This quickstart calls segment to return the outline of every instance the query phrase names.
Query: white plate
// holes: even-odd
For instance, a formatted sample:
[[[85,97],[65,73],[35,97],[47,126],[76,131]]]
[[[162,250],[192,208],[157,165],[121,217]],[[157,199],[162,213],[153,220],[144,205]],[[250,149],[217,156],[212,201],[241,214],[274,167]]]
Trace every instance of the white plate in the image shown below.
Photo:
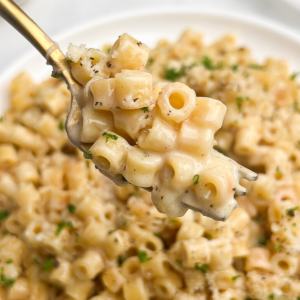
[[[127,32],[148,45],[149,47],[153,47],[159,38],[167,38],[170,40],[175,40],[183,30],[190,27],[204,34],[205,42],[210,42],[227,33],[233,33],[237,36],[239,44],[246,46],[252,49],[253,56],[261,61],[266,57],[276,57],[285,58],[291,66],[291,71],[300,70],[300,62],[299,58],[300,48],[300,38],[290,33],[279,25],[271,25],[264,21],[232,15],[206,12],[169,10],[168,11],[138,12],[128,15],[120,15],[88,25],[83,28],[78,28],[55,39],[60,45],[61,49],[65,52],[69,43],[79,44],[83,43],[91,47],[98,47],[108,42],[113,43],[121,33]],[[9,105],[9,85],[12,79],[21,71],[26,71],[30,73],[37,82],[49,77],[51,71],[51,67],[45,65],[45,60],[37,51],[33,49],[32,53],[18,60],[8,69],[0,73],[0,115]]]

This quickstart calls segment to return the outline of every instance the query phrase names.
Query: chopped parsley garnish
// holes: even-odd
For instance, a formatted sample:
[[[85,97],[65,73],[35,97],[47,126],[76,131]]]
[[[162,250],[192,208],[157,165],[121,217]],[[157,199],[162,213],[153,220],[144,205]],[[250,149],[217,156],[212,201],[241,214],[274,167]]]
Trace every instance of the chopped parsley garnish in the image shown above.
[[[0,221],[2,221],[8,217],[9,216],[9,212],[7,211],[0,211]]]
[[[154,231],[153,235],[159,238],[161,238],[160,234],[159,233],[155,233]]]
[[[164,71],[165,74],[164,75],[165,79],[172,81],[174,81],[181,77],[183,77],[185,75],[185,71],[183,67],[182,67],[178,70],[177,70],[173,68],[167,69],[169,68],[165,68]]]
[[[122,176],[122,181],[124,182],[128,182],[124,176]]]
[[[38,259],[36,258],[34,258],[33,261],[36,265],[40,265],[40,263]]]
[[[111,47],[109,47],[106,49],[106,53],[109,54],[111,50]]]
[[[83,153],[83,157],[86,159],[93,159],[93,157],[91,153],[90,155],[90,151],[87,151]]]
[[[231,66],[231,68],[233,71],[237,71],[239,66],[238,64],[235,64]]]
[[[259,217],[254,217],[251,219],[257,223],[261,223],[261,218]]]
[[[235,275],[237,276],[233,276],[232,279],[234,281],[236,281],[239,277],[240,279],[241,275]]]
[[[170,222],[170,224],[174,224],[175,225],[179,223],[178,220],[174,219],[172,219],[168,222]]]
[[[73,61],[71,60],[67,60],[68,63],[73,63]]]
[[[105,131],[102,135],[102,136],[106,136],[106,144],[108,142],[109,138],[114,139],[112,140],[117,140],[118,138],[118,136],[111,134],[110,134],[106,132]]]
[[[216,70],[221,68],[221,64],[219,63],[215,65],[213,65],[212,61],[208,56],[204,56],[202,59],[202,64],[206,69],[211,70]]]
[[[204,236],[206,238],[209,240],[212,240],[213,238],[213,236],[209,233],[205,233]]]
[[[279,251],[282,250],[283,246],[281,245],[276,245],[275,244],[274,249]]]
[[[226,155],[226,151],[220,147],[218,146],[214,146],[213,148],[220,153],[224,155]]]
[[[149,65],[153,63],[154,61],[154,60],[151,56],[148,60],[148,63]]]
[[[59,235],[64,228],[67,227],[68,227],[72,229],[74,228],[73,223],[70,221],[63,221],[59,223],[58,226],[57,231],[56,229],[55,235]]]
[[[297,207],[291,208],[286,210],[287,215],[293,217],[294,217],[295,213],[294,212],[298,209],[298,205]]]
[[[140,109],[144,112],[144,113],[149,112],[149,108],[148,107],[144,107]]]
[[[60,119],[58,127],[60,131],[64,131],[65,127],[62,119],[61,121]]]
[[[109,230],[108,233],[108,235],[110,235],[116,230]]]
[[[3,286],[12,286],[14,284],[15,280],[11,278],[5,278],[7,277],[3,274],[1,274],[0,279]]]
[[[290,79],[291,80],[295,80],[296,78],[300,73],[300,72],[295,72],[291,74]]]
[[[248,68],[259,70],[262,70],[263,68],[263,66],[256,64],[252,64],[248,65]]]
[[[147,256],[147,252],[142,250],[138,250],[138,257],[142,263],[150,260],[152,259]]]
[[[60,74],[56,71],[52,71],[51,76],[52,77],[58,79],[60,78]]]
[[[86,168],[89,169],[90,168],[89,163],[90,162],[86,161]]]
[[[276,174],[275,175],[277,179],[281,179],[283,176],[282,170],[281,172],[279,165],[278,167],[277,165],[276,170]]]
[[[276,294],[272,293],[267,297],[270,299],[275,299],[275,295]]]
[[[178,259],[176,259],[176,261],[178,264],[182,264],[182,261]]]
[[[0,119],[0,123],[3,122],[3,116],[1,116]]]
[[[7,260],[6,263],[6,264],[10,264],[14,262],[13,261],[11,258]]]
[[[195,265],[195,269],[198,270],[199,270],[203,273],[205,273],[203,274],[207,273],[208,265],[206,264],[202,264],[204,265],[199,266],[199,263],[196,263]]]
[[[299,105],[297,101],[298,100],[294,100],[293,105],[293,109],[295,112],[299,112],[300,110],[299,109]]]
[[[199,182],[199,176],[197,173],[195,176],[194,174],[193,181],[194,182],[193,185],[197,185]]]
[[[295,227],[298,225],[296,223],[292,223],[292,226]]]
[[[53,266],[52,262],[52,258],[47,258],[44,263],[42,267],[42,271],[48,271],[52,270]]]
[[[243,97],[239,96],[238,98],[237,96],[237,105],[239,113],[243,112],[242,111]]]
[[[267,242],[267,240],[265,236],[263,236],[259,239],[258,244],[261,246],[265,246]]]
[[[74,213],[76,210],[76,206],[72,204],[68,204],[68,209],[70,213]]]
[[[118,255],[118,265],[121,266],[122,266],[122,265],[126,259],[124,256],[120,255],[119,257]]]

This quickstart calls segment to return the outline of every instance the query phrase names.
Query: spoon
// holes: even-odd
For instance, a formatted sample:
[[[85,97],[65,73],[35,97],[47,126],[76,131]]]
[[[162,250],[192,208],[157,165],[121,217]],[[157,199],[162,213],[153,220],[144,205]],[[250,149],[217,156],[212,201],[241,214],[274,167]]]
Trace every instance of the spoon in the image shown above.
[[[65,81],[71,93],[71,103],[65,125],[66,132],[71,143],[74,146],[83,152],[88,151],[92,144],[85,144],[80,141],[80,135],[82,128],[81,108],[85,105],[85,99],[83,96],[83,88],[72,76],[70,70],[70,66],[65,56],[57,44],[15,3],[10,0],[0,0],[0,15],[26,38],[42,55],[46,59],[47,63],[53,67],[53,77],[59,77]],[[115,182],[118,186],[123,186],[127,184],[121,175],[113,176],[101,170],[104,175]],[[98,169],[97,162],[93,161]],[[150,191],[148,187],[144,189]]]
[[[80,101],[78,101],[84,97],[80,97],[82,87],[72,76],[70,72],[70,67],[65,56],[59,47],[57,43],[52,40],[19,6],[10,0],[0,0],[0,15],[26,38],[44,57],[49,65],[53,66],[53,76],[62,78],[66,83],[71,93],[71,104],[65,126],[66,131],[69,139],[73,145],[82,151],[86,151],[78,140],[78,135],[76,134],[80,125],[80,115],[81,117]]]

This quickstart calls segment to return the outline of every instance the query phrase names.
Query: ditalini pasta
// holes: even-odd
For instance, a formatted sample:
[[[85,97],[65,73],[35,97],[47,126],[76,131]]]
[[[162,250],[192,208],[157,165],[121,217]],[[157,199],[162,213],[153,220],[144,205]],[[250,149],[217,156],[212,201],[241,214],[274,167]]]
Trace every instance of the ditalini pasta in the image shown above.
[[[221,128],[227,107],[220,101],[204,97],[196,97],[195,91],[180,82],[169,83],[163,82],[153,85],[152,75],[145,70],[149,55],[148,47],[127,34],[122,34],[112,47],[108,55],[96,49],[87,49],[84,45],[78,46],[70,45],[67,52],[67,57],[71,62],[71,72],[75,79],[83,85],[85,98],[82,110],[82,128],[80,134],[82,148],[86,150],[85,156],[93,160],[100,171],[121,186],[128,182],[146,189],[152,193],[152,200],[158,211],[172,217],[183,216],[189,208],[197,211],[216,220],[225,220],[237,205],[234,195],[245,195],[247,190],[238,183],[243,178],[251,181],[257,179],[257,174],[245,168],[213,149],[215,132]],[[247,144],[240,144],[240,149],[246,149]],[[252,143],[250,137],[246,137],[245,142]]]
[[[211,45],[204,45],[200,34],[187,30],[174,44],[162,39],[150,53],[146,68],[152,76],[152,96],[157,99],[160,91],[169,83],[180,82],[191,87],[202,102],[222,108],[221,103],[204,97],[216,98],[226,104],[227,110],[222,127],[214,136],[218,143],[214,149],[193,141],[206,130],[208,140],[219,123],[207,119],[200,124],[210,123],[210,127],[192,127],[193,122],[203,121],[190,117],[182,129],[195,134],[182,140],[175,121],[165,119],[158,105],[148,112],[140,109],[113,109],[102,97],[107,109],[94,109],[92,105],[82,106],[82,113],[90,130],[86,131],[84,144],[93,145],[103,131],[125,138],[119,148],[130,146],[125,158],[133,168],[123,176],[140,184],[173,175],[172,184],[176,184],[175,192],[189,183],[195,175],[191,170],[199,159],[199,151],[210,152],[206,167],[218,163],[216,168],[192,180],[194,191],[200,193],[212,176],[223,174],[231,164],[229,157],[255,171],[260,174],[257,181],[249,182],[243,179],[240,183],[249,190],[246,196],[236,196],[237,206],[225,222],[212,219],[190,209],[181,217],[170,217],[157,211],[149,192],[132,185],[118,186],[99,172],[91,161],[69,143],[64,127],[64,122],[70,103],[70,94],[63,81],[52,78],[41,83],[34,83],[28,74],[22,73],[11,82],[11,108],[0,116],[0,300],[7,300],[265,300],[300,300],[300,234],[300,144],[300,88],[295,73],[290,74],[284,61],[271,58],[260,64],[251,57],[249,49],[237,46],[232,35],[223,37]],[[120,64],[115,65],[109,79],[104,71],[103,64],[111,46],[106,45],[102,52],[82,49],[90,55],[74,66],[85,85],[95,73],[110,81],[109,86],[112,91],[116,75],[122,73]],[[150,140],[156,138],[151,133],[151,128],[161,128],[160,134],[172,133],[161,139],[166,147],[173,147],[168,157],[165,150],[150,150],[154,145]],[[89,101],[95,101],[91,94],[100,89],[99,95],[105,97],[98,77],[94,79],[86,90]],[[112,140],[104,135],[102,153],[113,155],[108,145]],[[128,61],[129,51],[123,57],[128,70],[136,67],[135,61]],[[133,142],[140,139],[150,148],[142,152]],[[159,176],[153,174],[163,162],[168,165]],[[117,156],[111,167],[120,170],[117,161],[123,161],[122,156]],[[173,145],[173,132],[179,133]],[[216,151],[222,151],[227,157],[219,156]],[[136,62],[147,61],[141,55]],[[85,73],[79,70],[89,65]],[[190,142],[198,147],[190,149]],[[95,62],[91,69],[91,56]]]

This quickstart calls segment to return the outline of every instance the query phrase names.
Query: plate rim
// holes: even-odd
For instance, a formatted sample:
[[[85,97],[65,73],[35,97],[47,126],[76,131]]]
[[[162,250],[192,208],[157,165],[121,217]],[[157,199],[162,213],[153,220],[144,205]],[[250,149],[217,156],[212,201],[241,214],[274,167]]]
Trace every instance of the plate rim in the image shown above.
[[[55,42],[63,40],[70,36],[78,34],[96,26],[100,26],[105,23],[123,19],[127,19],[138,16],[164,15],[185,14],[190,14],[209,17],[216,17],[241,22],[245,24],[263,28],[277,34],[282,35],[294,42],[298,43],[300,48],[300,35],[299,35],[286,25],[279,22],[251,14],[247,15],[241,15],[241,13],[224,11],[203,10],[198,7],[195,9],[179,7],[174,7],[170,8],[165,6],[158,11],[157,8],[153,9],[138,9],[128,12],[120,12],[116,14],[105,17],[100,20],[94,20],[87,22],[83,25],[79,25],[52,37],[51,37]],[[19,66],[29,60],[37,54],[37,50],[33,48],[19,58],[11,65],[0,71],[0,86],[3,81],[12,74],[15,73]]]

